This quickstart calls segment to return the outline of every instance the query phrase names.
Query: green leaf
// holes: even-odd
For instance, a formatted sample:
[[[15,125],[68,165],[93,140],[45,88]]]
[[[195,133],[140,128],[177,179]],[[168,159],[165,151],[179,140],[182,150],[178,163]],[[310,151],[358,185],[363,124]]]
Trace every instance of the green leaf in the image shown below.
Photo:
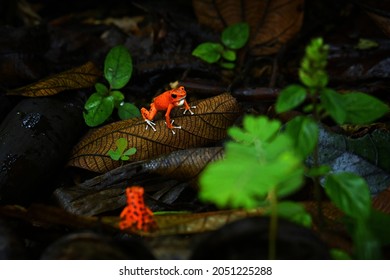
[[[301,69],[299,71],[299,76],[302,83],[306,86],[310,88],[318,88],[320,89],[325,87],[328,83],[328,76],[326,72],[322,70],[318,70],[308,71]]]
[[[388,106],[378,99],[374,97],[364,93],[358,92],[354,92],[348,94],[342,95],[343,105],[346,111],[346,116],[345,123],[354,124],[368,124],[381,117],[385,114],[389,112],[389,106]]]
[[[123,155],[128,156],[134,155],[136,153],[137,149],[134,147],[133,147],[129,149],[123,153]]]
[[[114,150],[110,150],[108,151],[108,155],[109,155],[111,159],[118,161],[121,157],[121,153],[117,150],[113,151]]]
[[[220,66],[226,69],[229,69],[230,70],[235,68],[235,64],[234,63],[226,62],[220,62]]]
[[[323,106],[329,115],[333,118],[335,122],[339,124],[343,124],[345,121],[347,116],[347,112],[345,107],[344,104],[344,100],[342,95],[333,90],[328,88],[323,88],[320,93],[321,97],[321,102]]]
[[[350,255],[344,251],[339,249],[334,248],[330,250],[330,254],[331,254],[333,260],[350,260],[352,259]]]
[[[224,49],[222,45],[218,43],[207,42],[199,45],[193,50],[192,55],[193,55],[211,64],[217,62],[221,57],[223,50]]]
[[[292,147],[292,140],[286,135],[278,133],[281,125],[279,121],[273,120],[268,120],[265,116],[260,117],[246,116],[243,121],[243,130],[237,127],[229,129],[229,134],[239,142],[227,142],[225,150],[225,159],[208,165],[200,177],[201,190],[199,195],[202,200],[214,202],[218,207],[243,207],[249,209],[258,206],[260,202],[266,198],[271,189],[276,189],[277,196],[285,196],[295,191],[301,186],[303,179],[303,167],[301,159],[297,156]]]
[[[122,92],[118,91],[112,91],[111,90],[110,95],[113,97],[115,101],[119,103],[123,101],[124,100],[124,96]]]
[[[352,173],[341,173],[328,175],[325,184],[325,190],[327,194],[331,199],[334,204],[339,208],[347,215],[356,219],[366,219],[369,217],[371,209],[371,198],[368,186],[365,180],[359,176]]]
[[[131,77],[133,68],[132,63],[132,59],[130,54],[127,48],[122,45],[118,45],[110,50],[106,57],[104,65],[104,74],[112,89],[121,89],[127,84]]]
[[[120,118],[120,119],[124,120],[132,118],[140,117],[141,116],[140,111],[134,104],[126,102],[123,102],[118,108],[118,114]]]
[[[304,102],[306,98],[307,93],[305,88],[299,85],[290,85],[281,91],[277,100],[275,109],[277,113],[282,113],[290,110],[298,106]]]
[[[232,50],[224,50],[222,54],[223,58],[229,61],[235,61],[236,59],[236,52]]]
[[[116,143],[117,149],[121,155],[122,155],[125,150],[127,147],[128,143],[127,139],[123,138],[118,138],[120,139],[117,139],[115,143]]]
[[[238,23],[228,27],[222,32],[221,39],[222,43],[229,48],[234,49],[239,49],[243,47],[247,42],[249,38],[249,33],[250,29],[248,24],[246,23]]]
[[[108,91],[109,91],[107,87],[103,84],[101,83],[97,83],[95,84],[95,88],[97,92],[97,94],[98,94],[102,96],[104,96],[108,95]]]
[[[290,201],[284,201],[277,204],[277,212],[278,216],[279,216],[286,219],[290,221],[301,225],[305,227],[311,227],[312,223],[312,219],[310,215],[303,206],[302,204]],[[267,216],[271,212],[269,208],[265,213]]]
[[[362,50],[366,50],[374,48],[377,48],[379,45],[376,41],[363,38],[360,38],[356,46],[355,44],[355,49]]]
[[[114,107],[114,100],[112,96],[106,96],[104,97],[97,93],[93,93],[89,98],[86,103],[84,107],[86,111],[83,113],[84,119],[87,125],[93,127],[101,124],[108,119],[108,117],[112,114]]]
[[[286,124],[286,128],[285,132],[289,135],[294,142],[294,146],[298,153],[304,158],[305,158],[312,153],[318,141],[319,130],[317,124],[312,118],[303,116],[298,116],[291,120]]]

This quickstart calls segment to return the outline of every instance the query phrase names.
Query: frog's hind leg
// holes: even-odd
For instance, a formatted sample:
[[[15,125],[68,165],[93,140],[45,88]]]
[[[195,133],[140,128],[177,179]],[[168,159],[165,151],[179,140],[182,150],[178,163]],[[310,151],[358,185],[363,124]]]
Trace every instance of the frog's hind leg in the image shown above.
[[[153,121],[154,118],[157,112],[157,110],[152,102],[149,112],[146,108],[141,108],[141,114],[145,121],[147,125],[146,124],[146,128],[147,130],[149,126],[150,127],[154,130],[152,131],[156,131],[155,124]]]

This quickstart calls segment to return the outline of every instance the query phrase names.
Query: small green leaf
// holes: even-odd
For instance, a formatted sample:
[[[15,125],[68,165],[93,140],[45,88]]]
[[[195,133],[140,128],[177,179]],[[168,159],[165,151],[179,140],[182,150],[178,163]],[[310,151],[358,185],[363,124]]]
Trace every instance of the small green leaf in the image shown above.
[[[193,55],[209,63],[214,63],[218,61],[221,57],[221,55],[223,51],[223,47],[221,44],[217,43],[206,42],[199,45],[193,50],[192,55]]]
[[[366,50],[374,48],[377,48],[379,45],[376,41],[363,38],[360,38],[359,41],[355,47],[355,49],[362,50]]]
[[[120,119],[124,120],[132,118],[140,117],[141,116],[140,111],[134,104],[126,102],[123,102],[118,108],[118,114],[120,118]]]
[[[348,94],[342,95],[343,105],[346,111],[346,116],[345,123],[354,124],[366,124],[370,123],[384,115],[389,112],[389,106],[388,106],[378,99],[374,97],[364,93],[358,92],[354,92]]]
[[[93,93],[89,98],[86,103],[84,107],[86,111],[83,114],[85,121],[87,125],[93,127],[101,124],[108,119],[108,117],[112,114],[114,107],[114,100],[112,96],[107,96],[103,97],[97,93]]]
[[[127,48],[122,45],[118,45],[110,50],[106,57],[104,65],[104,73],[105,77],[108,81],[112,89],[121,89],[127,84],[131,77],[133,68],[132,63],[132,59],[130,54]]]
[[[117,103],[119,103],[123,101],[124,100],[124,96],[122,92],[118,91],[111,91],[110,94],[114,99]]]
[[[346,109],[343,103],[344,103],[344,99],[343,99],[342,95],[333,90],[328,88],[325,88],[320,91],[321,97],[321,102],[323,106],[329,115],[333,118],[335,122],[339,124],[343,124],[345,122],[347,115]]]
[[[277,113],[282,113],[292,109],[298,106],[305,101],[307,93],[305,88],[299,85],[290,85],[282,90],[277,100],[275,109]]]
[[[236,59],[236,52],[232,50],[224,50],[222,54],[223,58],[229,61],[235,61]]]
[[[309,117],[302,116],[298,116],[291,120],[286,124],[286,128],[285,132],[289,135],[294,142],[294,146],[299,154],[304,158],[305,158],[312,153],[314,149],[317,144],[318,140],[319,131],[317,123]]]
[[[98,94],[102,96],[104,96],[108,95],[108,91],[109,91],[107,87],[103,84],[101,83],[97,83],[95,84],[95,88],[97,92],[97,94]]]
[[[325,190],[327,194],[331,199],[334,204],[343,211],[347,215],[356,219],[366,219],[369,217],[371,209],[371,198],[369,188],[365,180],[359,176],[352,173],[343,172],[345,173],[332,174],[327,176],[325,186]]]
[[[116,150],[117,151],[109,150],[108,155],[109,155],[111,159],[118,161],[121,157],[121,156],[120,152]]]
[[[226,69],[229,69],[230,70],[235,68],[235,64],[234,63],[226,62],[222,62],[221,61],[220,66]]]
[[[330,250],[330,255],[331,255],[333,260],[350,260],[352,259],[350,255],[344,251],[339,249],[334,248]]]
[[[133,147],[129,149],[123,153],[123,155],[128,156],[134,155],[136,153],[137,149],[134,147]]]
[[[118,138],[120,139],[117,139],[115,143],[116,143],[117,149],[118,150],[120,154],[124,154],[123,153],[127,147],[128,143],[127,139],[123,138]]]
[[[246,23],[238,23],[228,27],[222,32],[221,39],[222,43],[229,48],[234,49],[239,49],[243,47],[247,42],[249,38],[249,34],[250,30],[249,25]]]

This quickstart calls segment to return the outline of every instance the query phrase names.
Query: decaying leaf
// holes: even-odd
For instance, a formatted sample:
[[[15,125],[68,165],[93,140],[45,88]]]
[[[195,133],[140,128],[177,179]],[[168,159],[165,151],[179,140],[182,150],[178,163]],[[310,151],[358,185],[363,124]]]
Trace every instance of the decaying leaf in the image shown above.
[[[269,55],[277,52],[281,46],[294,37],[301,27],[303,19],[303,8],[304,0],[275,0],[271,1],[263,0],[230,0],[226,1],[220,0],[194,0],[193,5],[195,12],[200,23],[220,32],[225,28],[230,25],[241,22],[247,22],[250,26],[250,36],[249,43],[250,53],[256,56]]]
[[[49,96],[57,94],[62,91],[76,89],[92,87],[100,76],[101,74],[100,72],[92,62],[88,62],[80,66],[60,73],[41,80],[35,83],[28,85],[24,87],[13,90],[7,93],[9,95],[20,95],[30,97],[34,97]]]
[[[183,115],[183,111],[178,108],[172,111],[171,116],[175,121],[175,125],[180,125],[183,129],[177,129],[176,134],[172,134],[171,130],[167,128],[164,120],[155,120],[157,132],[150,129],[146,129],[146,123],[142,118],[132,119],[113,123],[92,131],[85,136],[75,147],[68,163],[69,166],[78,167],[101,173],[111,170],[121,165],[121,162],[112,160],[107,154],[110,149],[114,149],[116,139],[121,138],[126,138],[128,142],[128,148],[135,147],[138,151],[131,158],[135,161],[148,159],[177,150],[209,145],[223,139],[226,135],[226,129],[233,124],[239,113],[238,102],[229,94],[222,94],[215,97],[203,100],[196,104],[195,115]]]
[[[175,151],[167,155],[163,155],[146,161],[133,162],[119,167],[109,172],[102,174],[77,185],[70,187],[62,187],[55,190],[54,197],[59,205],[71,213],[82,215],[96,215],[116,210],[125,205],[125,200],[121,198],[124,189],[128,184],[128,182],[137,182],[146,178],[157,177],[150,174],[158,174],[163,176],[160,180],[154,180],[149,184],[145,185],[157,189],[153,184],[158,184],[158,189],[164,188],[164,184],[161,179],[190,180],[194,180],[209,162],[221,159],[223,156],[223,147],[206,147],[204,148],[197,148]]]

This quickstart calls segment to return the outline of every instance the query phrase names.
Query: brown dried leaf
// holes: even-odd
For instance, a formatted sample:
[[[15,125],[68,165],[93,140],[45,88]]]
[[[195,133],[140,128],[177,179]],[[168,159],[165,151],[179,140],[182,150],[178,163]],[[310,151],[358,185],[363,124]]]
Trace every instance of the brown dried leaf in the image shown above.
[[[62,91],[67,90],[91,87],[94,85],[101,74],[100,72],[92,62],[88,62],[80,66],[60,73],[41,80],[35,83],[28,85],[24,87],[13,90],[7,93],[9,95],[20,95],[30,97],[34,97],[47,96],[54,95]]]
[[[275,0],[271,1],[263,0],[194,0],[193,5],[195,12],[200,23],[220,32],[225,28],[230,25],[241,22],[247,22],[250,26],[251,35],[248,44],[251,54],[256,56],[269,55],[278,52],[280,47],[294,37],[301,27],[303,19],[303,8],[304,0]]]
[[[113,123],[92,131],[85,136],[75,147],[69,161],[68,165],[82,168],[97,172],[106,172],[120,166],[121,162],[112,160],[107,154],[110,149],[116,150],[115,141],[120,138],[126,138],[128,142],[128,148],[135,147],[138,151],[130,158],[135,161],[149,159],[163,154],[167,154],[175,150],[179,150],[202,146],[217,142],[226,136],[226,129],[233,124],[239,113],[239,108],[235,99],[229,94],[222,94],[218,96],[200,101],[196,106],[195,115],[183,115],[183,111],[178,108],[171,113],[172,117],[175,121],[175,125],[181,125],[183,129],[176,129],[175,135],[167,128],[164,120],[155,120],[157,132],[147,128],[143,119],[139,118]]]

